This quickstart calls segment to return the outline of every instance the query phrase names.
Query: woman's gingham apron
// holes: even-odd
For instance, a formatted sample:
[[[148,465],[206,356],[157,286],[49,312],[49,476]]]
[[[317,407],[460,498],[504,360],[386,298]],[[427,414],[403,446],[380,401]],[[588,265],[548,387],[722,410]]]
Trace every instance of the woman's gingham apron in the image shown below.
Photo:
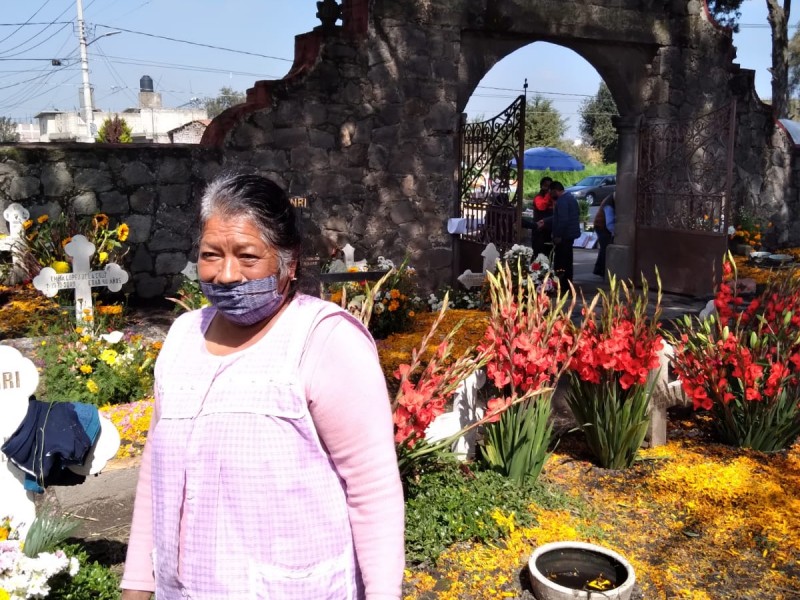
[[[271,330],[252,347],[221,358],[207,352],[203,335],[215,311],[207,309],[169,345],[178,350],[163,358],[157,383],[162,413],[153,435],[152,462],[156,589],[157,600],[192,598],[199,600],[346,600],[362,598],[343,484],[322,447],[310,415],[298,368],[309,333],[322,316],[339,311],[333,304],[300,295],[287,308]]]

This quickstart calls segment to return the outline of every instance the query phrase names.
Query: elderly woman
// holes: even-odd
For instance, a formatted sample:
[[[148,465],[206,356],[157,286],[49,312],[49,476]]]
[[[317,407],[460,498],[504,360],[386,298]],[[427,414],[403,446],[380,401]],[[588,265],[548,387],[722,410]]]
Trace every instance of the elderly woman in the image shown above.
[[[372,338],[359,322],[333,304],[295,292],[300,239],[293,209],[283,191],[274,183],[259,176],[237,175],[213,181],[202,198],[198,275],[211,307],[183,314],[171,327],[156,365],[155,412],[141,467],[123,584],[124,600],[148,599],[154,590],[158,600],[330,599],[400,599],[404,563],[402,490],[396,462],[389,400]]]

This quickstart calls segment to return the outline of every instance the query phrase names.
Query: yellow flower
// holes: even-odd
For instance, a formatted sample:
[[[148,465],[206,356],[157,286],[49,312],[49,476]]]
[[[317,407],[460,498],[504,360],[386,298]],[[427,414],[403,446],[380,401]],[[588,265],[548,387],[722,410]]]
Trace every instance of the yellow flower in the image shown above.
[[[80,342],[84,344],[88,344],[91,340],[91,336],[87,335],[85,335],[80,338]]]
[[[48,221],[49,217],[47,214],[43,214],[37,218],[37,222],[40,224],[42,224]]]
[[[100,251],[102,252],[99,252],[98,257],[100,264],[101,264],[105,263],[108,259],[108,253],[104,251]]]
[[[62,261],[55,261],[50,265],[57,273],[62,274],[69,273],[69,263]]]
[[[10,593],[3,589],[0,589],[0,600],[10,600]]]
[[[102,213],[94,215],[93,220],[96,227],[104,227],[108,225],[109,221],[108,216]]]
[[[10,532],[8,527],[6,526],[2,526],[4,527],[0,527],[0,541],[4,541],[8,539],[8,536]]]
[[[72,241],[72,237],[67,237],[61,241],[61,244],[62,248],[64,247]]]
[[[90,393],[95,394],[99,391],[99,387],[92,379],[88,379],[90,380],[87,380],[86,386]]]
[[[118,354],[115,350],[111,349],[106,349],[101,352],[99,359],[103,361],[112,366],[114,365],[117,358]]]
[[[120,315],[123,311],[123,307],[120,305],[101,305],[97,307],[98,313],[104,315]]]
[[[127,240],[129,233],[129,228],[127,224],[123,223],[118,226],[117,232],[117,236],[119,241],[123,242]]]
[[[92,367],[89,365],[84,364],[79,367],[80,371],[85,374],[91,374],[93,371]]]
[[[83,327],[82,327],[79,326],[74,329],[75,333],[79,335],[83,334],[83,330],[84,331]]]
[[[33,221],[29,219],[25,221],[24,221],[22,225],[24,230],[26,230],[28,229],[33,225]]]

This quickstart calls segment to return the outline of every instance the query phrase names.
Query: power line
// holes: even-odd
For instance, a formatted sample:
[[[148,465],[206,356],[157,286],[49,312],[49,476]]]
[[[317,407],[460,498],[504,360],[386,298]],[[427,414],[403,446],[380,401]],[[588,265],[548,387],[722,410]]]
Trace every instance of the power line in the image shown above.
[[[14,35],[24,26],[29,25],[31,20],[51,1],[49,0],[45,0],[44,4],[42,4],[26,22],[18,25],[17,29],[16,29],[11,33],[4,38],[0,40],[0,44],[5,41]]]
[[[44,27],[37,33],[20,44],[7,49],[2,52],[3,56],[8,56],[8,53],[32,41],[38,37],[49,28],[65,14],[67,13],[71,6],[71,0],[70,3],[65,10],[60,13],[57,17],[46,26]],[[63,24],[59,31],[67,26]],[[21,52],[11,56],[17,56],[23,52]],[[24,52],[28,51],[33,48],[27,48]],[[38,44],[36,47],[42,44]]]
[[[159,35],[117,27],[113,27],[106,25],[98,24],[95,26],[153,38],[166,40],[201,47],[225,51],[240,54],[288,62],[293,62],[293,60],[289,59],[240,50],[185,40]]]
[[[172,68],[182,70],[215,73],[229,74],[258,77],[278,78],[274,75],[263,73],[255,73],[231,70],[227,69],[170,63],[166,63],[157,61],[138,61],[125,57],[121,57],[108,55],[107,59],[115,59],[111,61],[117,64],[128,64],[142,66]],[[96,56],[92,52],[90,56]]]
[[[20,26],[18,27],[27,26],[52,25],[55,24],[69,24],[73,21],[56,21],[54,22],[36,22],[14,23],[0,23],[0,27],[5,27]],[[1,42],[8,38],[4,38]],[[11,37],[12,34],[7,37]]]

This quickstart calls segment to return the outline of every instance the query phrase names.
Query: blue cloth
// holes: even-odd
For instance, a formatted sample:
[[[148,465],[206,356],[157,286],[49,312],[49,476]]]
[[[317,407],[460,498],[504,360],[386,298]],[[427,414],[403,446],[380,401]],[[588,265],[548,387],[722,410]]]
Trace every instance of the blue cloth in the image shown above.
[[[100,429],[99,415],[95,406],[86,404],[65,402],[43,402],[31,397],[25,417],[17,429],[2,446],[2,451],[12,463],[26,473],[24,485],[26,489],[40,493],[49,485],[72,484],[84,480],[82,476],[74,476],[66,467],[72,464],[82,464],[99,435]]]
[[[605,219],[606,224],[606,228],[610,233],[612,237],[615,235],[615,210],[614,206],[609,205],[605,205],[603,208]]]

